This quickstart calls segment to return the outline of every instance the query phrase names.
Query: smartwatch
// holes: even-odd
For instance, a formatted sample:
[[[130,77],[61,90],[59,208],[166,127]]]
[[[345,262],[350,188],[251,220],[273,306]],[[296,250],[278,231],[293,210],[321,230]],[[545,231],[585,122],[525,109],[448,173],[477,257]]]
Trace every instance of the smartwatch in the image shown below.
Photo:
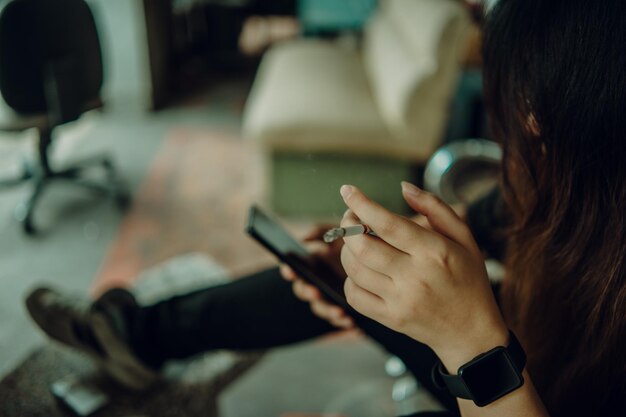
[[[452,375],[447,372],[441,361],[437,361],[432,370],[432,378],[435,385],[441,389],[447,389],[455,397],[472,400],[477,406],[482,407],[487,405],[515,390],[524,384],[522,373],[526,363],[526,355],[518,340],[513,333],[509,330],[509,346],[498,346],[476,357],[459,368],[456,375]]]

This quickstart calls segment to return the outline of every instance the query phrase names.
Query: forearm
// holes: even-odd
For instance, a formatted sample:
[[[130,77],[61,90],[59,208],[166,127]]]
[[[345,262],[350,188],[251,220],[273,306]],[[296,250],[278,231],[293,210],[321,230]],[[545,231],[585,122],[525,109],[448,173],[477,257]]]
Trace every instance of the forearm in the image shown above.
[[[525,382],[523,386],[485,407],[478,407],[470,400],[458,399],[459,408],[463,417],[499,417],[503,416],[512,417],[550,417],[535,389],[531,379],[528,373],[524,371],[523,375]]]
[[[520,387],[490,404],[484,407],[477,407],[472,400],[458,399],[459,409],[463,417],[489,417],[493,416],[522,417],[548,417],[548,413],[535,389],[530,376],[526,370],[523,371],[524,384]],[[475,338],[465,338],[463,344],[459,344],[448,349],[437,349],[437,353],[448,371],[456,370],[476,356],[491,349],[496,346],[505,346],[509,344],[508,329],[501,323],[494,324],[482,327],[481,331],[475,331]]]

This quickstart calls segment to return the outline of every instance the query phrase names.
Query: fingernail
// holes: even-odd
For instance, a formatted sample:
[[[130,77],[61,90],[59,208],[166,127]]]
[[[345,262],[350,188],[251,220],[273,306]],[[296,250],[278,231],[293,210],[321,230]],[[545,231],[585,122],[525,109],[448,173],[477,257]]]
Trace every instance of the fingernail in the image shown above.
[[[354,187],[350,185],[343,185],[340,189],[340,193],[343,198],[346,199],[353,193],[354,189]]]
[[[419,195],[421,193],[421,189],[410,183],[402,180],[401,185],[402,189],[404,193],[409,194],[415,196]]]

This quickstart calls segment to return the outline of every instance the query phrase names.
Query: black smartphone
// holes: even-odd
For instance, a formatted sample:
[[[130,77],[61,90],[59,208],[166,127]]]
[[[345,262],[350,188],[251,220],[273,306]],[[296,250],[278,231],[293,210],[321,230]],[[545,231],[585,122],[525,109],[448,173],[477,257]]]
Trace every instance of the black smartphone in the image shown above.
[[[260,210],[256,205],[250,207],[246,232],[271,252],[281,261],[288,265],[303,279],[318,288],[327,300],[340,306],[348,312],[354,312],[346,300],[343,288],[345,277],[340,277],[325,263],[314,256],[274,220]]]

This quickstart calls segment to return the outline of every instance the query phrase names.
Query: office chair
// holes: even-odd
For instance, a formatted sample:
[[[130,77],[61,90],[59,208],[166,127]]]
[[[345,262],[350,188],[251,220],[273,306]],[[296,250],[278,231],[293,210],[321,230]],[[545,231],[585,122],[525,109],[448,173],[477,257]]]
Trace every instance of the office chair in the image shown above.
[[[128,202],[128,194],[117,175],[112,160],[107,156],[95,156],[62,168],[55,167],[49,156],[55,127],[78,119],[84,112],[102,107],[100,92],[103,81],[103,68],[101,50],[94,19],[88,6],[83,0],[14,0],[6,3],[0,12],[0,130],[18,132],[33,128],[38,130],[37,162],[24,163],[23,172],[19,177],[0,180],[0,188],[17,185],[27,181],[33,182],[33,189],[28,199],[16,211],[16,217],[23,222],[24,232],[32,235],[36,230],[33,219],[35,207],[45,188],[54,181],[67,181],[87,189],[112,195],[121,206]],[[101,168],[107,177],[102,181],[96,181],[85,176],[86,171],[96,167]]]

